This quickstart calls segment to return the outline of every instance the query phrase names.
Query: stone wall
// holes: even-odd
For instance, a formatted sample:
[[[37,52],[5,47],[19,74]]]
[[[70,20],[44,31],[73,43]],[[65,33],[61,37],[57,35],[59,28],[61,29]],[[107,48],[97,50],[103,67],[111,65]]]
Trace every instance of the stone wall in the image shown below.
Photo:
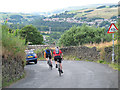
[[[62,52],[63,52],[64,56],[73,56],[83,60],[96,60],[100,59],[100,55],[99,51],[96,50],[96,47],[90,48],[89,48],[85,46],[80,46],[78,47],[67,47],[61,48]]]
[[[25,73],[24,70],[24,62],[18,58],[20,58],[21,57],[14,58],[10,58],[9,54],[6,58],[5,55],[3,55],[2,58],[2,84],[5,84],[7,82],[8,83],[12,81],[13,82],[23,77],[24,73]]]
[[[112,52],[112,47],[106,47],[104,50],[104,51],[101,57],[103,57],[104,60],[108,62],[111,62],[112,60],[112,54],[113,50]],[[114,49],[114,58],[115,62],[118,62],[118,46],[115,46]]]
[[[97,47],[89,48],[85,46],[80,46],[78,47],[67,47],[61,48],[62,51],[64,55],[65,59],[70,59],[68,58],[69,56],[71,60],[72,57],[73,61],[77,56],[78,59],[85,60],[90,60],[94,61],[99,60],[103,60],[110,63],[112,60],[112,47],[107,47],[102,50],[99,50],[99,51],[95,48]],[[115,55],[114,59],[115,57],[115,62],[118,62],[117,58],[118,56],[118,50],[116,45],[115,47]]]
[[[63,59],[70,59],[68,58],[73,59],[75,59],[77,56],[78,59],[87,60],[104,60],[108,62],[111,62],[112,60],[112,47],[108,47],[104,48],[103,52],[102,50],[99,50],[99,51],[95,48],[97,47],[89,48],[85,46],[81,46],[75,47],[77,46],[73,46],[71,47],[67,47],[61,48],[62,51],[64,55],[64,57],[68,57]],[[51,47],[47,45],[28,45],[28,49],[32,49],[39,50],[45,49],[47,47]],[[117,54],[118,50],[116,45],[115,48],[115,61],[117,61],[117,59],[116,59],[118,55]],[[37,52],[38,57],[43,57],[43,51],[38,53]]]
[[[37,50],[37,49],[41,50],[45,48],[50,47],[49,45],[28,45],[27,48],[29,49],[33,49]]]

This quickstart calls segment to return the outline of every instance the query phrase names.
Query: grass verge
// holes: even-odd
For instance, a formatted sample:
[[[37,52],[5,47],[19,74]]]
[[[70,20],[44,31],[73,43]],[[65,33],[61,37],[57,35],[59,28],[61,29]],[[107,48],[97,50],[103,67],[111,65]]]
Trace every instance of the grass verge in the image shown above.
[[[3,83],[2,86],[4,88],[8,87],[12,84],[15,83],[20,80],[24,78],[25,78],[26,74],[26,72],[24,72],[24,73],[20,78],[13,80],[11,80],[8,82]]]
[[[95,62],[103,64],[109,64],[107,65],[115,70],[119,70],[120,71],[119,67],[120,69],[120,65],[117,64],[119,63],[110,63],[103,60],[97,60],[99,61],[95,61]]]

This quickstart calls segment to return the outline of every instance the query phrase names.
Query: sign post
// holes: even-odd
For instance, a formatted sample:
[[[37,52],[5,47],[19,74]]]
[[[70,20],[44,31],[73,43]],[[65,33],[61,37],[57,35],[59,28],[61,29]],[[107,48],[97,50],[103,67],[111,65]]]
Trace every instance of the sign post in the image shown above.
[[[113,43],[113,47],[111,48],[113,48],[112,53],[112,63],[114,63],[114,54],[115,56],[114,51],[114,33],[118,30],[114,23],[113,22],[110,26],[108,32],[107,30],[108,35],[110,33],[112,33],[112,37],[113,41],[112,39]]]
[[[113,44],[113,48],[112,59],[112,63],[114,63],[114,54],[115,56],[114,51],[114,33],[112,34]]]

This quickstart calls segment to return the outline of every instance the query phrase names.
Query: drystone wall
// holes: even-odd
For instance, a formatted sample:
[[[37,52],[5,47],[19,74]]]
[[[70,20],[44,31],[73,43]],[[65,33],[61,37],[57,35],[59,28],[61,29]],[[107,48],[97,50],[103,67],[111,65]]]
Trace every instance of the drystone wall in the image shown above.
[[[103,56],[103,59],[107,62],[112,62],[112,60],[113,48],[111,47],[106,47],[105,49],[104,47],[104,52],[102,58]],[[114,49],[114,62],[117,63],[118,61],[118,46],[115,46]]]
[[[112,62],[112,47],[108,47],[104,48],[104,49],[103,53],[101,50],[97,50],[96,47],[90,48],[89,48],[85,46],[81,46],[77,47],[67,47],[61,48],[62,51],[65,57],[66,57],[66,55],[68,60],[70,56],[70,59],[72,55],[73,60],[77,58],[76,57],[79,59],[84,60],[90,60],[94,61],[99,60],[103,60],[110,63]],[[114,55],[115,63],[119,61],[117,59],[118,55],[118,50],[116,45],[115,48],[115,54]]]
[[[5,84],[3,83],[14,81],[19,79],[22,78],[25,72],[24,71],[24,62],[23,61],[18,58],[20,57],[14,58],[10,58],[10,56],[6,57],[4,56],[6,55],[2,55],[2,84]]]
[[[83,60],[93,60],[91,61],[96,60],[100,59],[100,55],[99,51],[96,50],[96,47],[90,48],[89,48],[85,46],[81,46],[77,47],[67,47],[61,48],[62,52],[63,52],[64,56],[71,56],[69,57],[73,56]]]

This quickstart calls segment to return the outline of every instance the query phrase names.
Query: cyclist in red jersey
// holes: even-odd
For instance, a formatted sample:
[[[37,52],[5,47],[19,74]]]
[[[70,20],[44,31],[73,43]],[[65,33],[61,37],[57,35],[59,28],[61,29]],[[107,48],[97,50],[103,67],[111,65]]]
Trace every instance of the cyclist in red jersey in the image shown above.
[[[60,51],[58,47],[56,47],[56,48],[53,52],[55,62],[56,66],[57,69],[57,60],[60,60],[58,61],[60,64],[61,71],[63,74],[62,67],[62,62],[63,54],[61,50]]]

